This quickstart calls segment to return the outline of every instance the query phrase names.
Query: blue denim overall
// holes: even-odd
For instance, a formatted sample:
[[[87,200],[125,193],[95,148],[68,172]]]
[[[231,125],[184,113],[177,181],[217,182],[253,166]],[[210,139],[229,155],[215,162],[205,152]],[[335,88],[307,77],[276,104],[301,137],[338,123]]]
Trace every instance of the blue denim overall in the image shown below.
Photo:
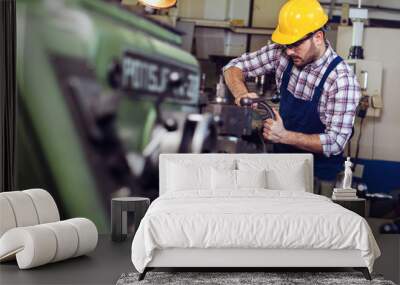
[[[319,84],[315,89],[311,100],[302,100],[297,98],[288,90],[288,86],[293,66],[294,65],[291,59],[284,73],[280,89],[281,98],[279,111],[286,129],[292,131],[308,134],[317,134],[324,133],[325,129],[325,125],[321,122],[318,110],[319,101],[322,93],[324,84],[328,76],[342,60],[338,55],[329,65]],[[344,160],[341,154],[333,155],[328,158],[322,154],[313,153],[314,159],[314,175],[320,179],[325,180],[335,180],[337,174],[342,168]],[[274,152],[285,153],[306,153],[307,151],[302,150],[293,146],[282,144],[274,144]]]

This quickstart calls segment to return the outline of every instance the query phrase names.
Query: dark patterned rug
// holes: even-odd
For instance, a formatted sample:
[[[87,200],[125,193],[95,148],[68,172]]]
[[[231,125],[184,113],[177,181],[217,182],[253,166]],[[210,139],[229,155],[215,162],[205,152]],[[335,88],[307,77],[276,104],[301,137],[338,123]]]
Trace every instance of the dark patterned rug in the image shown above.
[[[396,285],[391,281],[384,280],[382,276],[376,275],[372,275],[373,281],[366,280],[361,273],[357,272],[148,272],[144,280],[138,281],[139,273],[132,273],[122,274],[116,285],[139,285],[154,284],[161,285],[165,284],[178,285],[194,284],[233,285],[257,284],[278,285],[317,284],[332,285],[356,285],[360,284],[389,285]]]

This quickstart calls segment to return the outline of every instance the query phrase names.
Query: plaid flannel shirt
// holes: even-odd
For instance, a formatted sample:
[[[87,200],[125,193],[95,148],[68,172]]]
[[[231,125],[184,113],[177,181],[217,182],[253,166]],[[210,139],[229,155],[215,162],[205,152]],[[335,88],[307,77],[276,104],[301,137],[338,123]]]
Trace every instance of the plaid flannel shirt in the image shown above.
[[[323,152],[325,156],[335,155],[340,153],[344,150],[345,146],[351,135],[355,117],[356,108],[361,97],[360,87],[355,75],[349,65],[342,61],[329,75],[324,85],[318,108],[319,115],[322,123],[326,126],[325,132],[320,135],[320,140],[323,148]],[[245,77],[254,77],[262,75],[275,73],[275,78],[278,90],[281,85],[283,74],[288,64],[289,58],[280,46],[276,44],[271,44],[264,47],[257,51],[250,53],[246,53],[228,63],[223,69],[224,71],[230,67],[236,67],[242,70]],[[327,50],[321,58],[301,68],[293,66],[288,89],[295,97],[304,100],[311,100],[315,89],[319,84],[325,71],[330,63],[337,55],[330,45],[328,44]]]

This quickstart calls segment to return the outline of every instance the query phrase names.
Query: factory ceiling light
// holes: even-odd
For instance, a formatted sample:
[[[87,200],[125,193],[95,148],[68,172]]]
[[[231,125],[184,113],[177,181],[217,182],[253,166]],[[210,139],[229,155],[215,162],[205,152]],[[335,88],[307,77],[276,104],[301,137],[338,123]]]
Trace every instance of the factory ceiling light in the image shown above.
[[[154,9],[164,9],[169,8],[175,5],[177,0],[139,0],[139,2],[148,7],[150,7]]]

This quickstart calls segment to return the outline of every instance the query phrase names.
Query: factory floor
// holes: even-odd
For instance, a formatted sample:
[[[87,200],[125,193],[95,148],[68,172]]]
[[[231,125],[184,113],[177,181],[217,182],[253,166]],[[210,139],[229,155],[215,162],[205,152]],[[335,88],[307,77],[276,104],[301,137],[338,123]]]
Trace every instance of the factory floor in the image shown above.
[[[388,219],[366,218],[370,226],[381,251],[381,256],[375,261],[374,268],[374,272],[381,274],[386,278],[384,279],[390,280],[397,284],[400,284],[400,234],[379,234],[379,227],[384,223],[388,223],[393,221]]]
[[[121,242],[112,242],[109,235],[100,235],[98,245],[95,251],[88,255],[28,270],[19,270],[15,261],[2,264],[0,264],[0,285],[27,284],[115,284],[122,273],[130,272],[134,271],[130,256],[131,239]],[[382,252],[382,256],[375,262],[374,272],[384,275],[385,279],[394,281],[396,284],[400,284],[400,235],[383,235],[378,233],[379,227],[383,220],[379,219],[368,219],[369,223],[380,248]]]
[[[0,285],[33,284],[115,284],[121,275],[123,273],[135,271],[130,258],[131,240],[117,243],[112,242],[109,235],[100,235],[97,247],[94,251],[87,256],[83,256],[27,270],[19,270],[16,261],[0,264]]]

